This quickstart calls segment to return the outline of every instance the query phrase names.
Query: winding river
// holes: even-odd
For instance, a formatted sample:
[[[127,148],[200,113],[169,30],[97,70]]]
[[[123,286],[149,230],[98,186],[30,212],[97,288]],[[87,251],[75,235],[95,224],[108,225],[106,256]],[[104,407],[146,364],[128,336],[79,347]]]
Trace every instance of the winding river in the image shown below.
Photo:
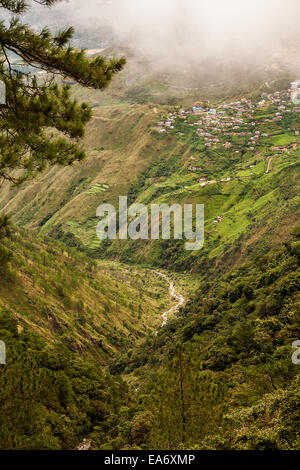
[[[161,326],[163,326],[167,323],[169,316],[173,313],[177,312],[182,305],[184,304],[185,300],[185,298],[180,293],[176,293],[174,282],[174,281],[170,279],[167,275],[158,271],[154,271],[157,272],[155,273],[166,279],[169,284],[170,296],[174,298],[178,301],[175,306],[172,307],[167,311],[162,314],[162,317],[163,321]]]
[[[158,271],[155,271],[156,274],[164,278],[169,284],[169,288],[170,296],[177,300],[177,301],[176,305],[175,305],[168,310],[162,314],[162,326],[166,325],[167,322],[170,315],[177,312],[182,305],[184,304],[185,300],[185,298],[180,293],[176,293],[174,282],[172,279],[171,279],[165,274]],[[91,441],[88,439],[84,439],[82,443],[78,446],[76,450],[83,451],[91,450],[90,449],[91,445]]]

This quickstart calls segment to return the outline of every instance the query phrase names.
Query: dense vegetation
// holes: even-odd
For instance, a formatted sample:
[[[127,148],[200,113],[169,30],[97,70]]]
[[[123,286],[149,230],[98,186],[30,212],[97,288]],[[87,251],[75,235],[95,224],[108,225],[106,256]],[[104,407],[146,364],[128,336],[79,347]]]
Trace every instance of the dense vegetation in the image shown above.
[[[71,449],[76,447],[84,436],[95,429],[104,436],[116,432],[118,422],[125,406],[130,406],[130,396],[127,385],[121,379],[113,378],[96,362],[88,362],[71,352],[64,343],[59,341],[51,349],[40,337],[25,327],[22,331],[18,331],[16,320],[8,309],[1,309],[0,314],[0,333],[7,346],[7,366],[1,366],[0,385],[1,418],[0,431],[0,449]]]
[[[287,242],[222,276],[209,276],[209,280],[203,281],[198,291],[177,317],[155,336],[149,337],[124,358],[115,362],[111,368],[114,373],[134,374],[138,382],[142,384],[139,394],[143,403],[144,413],[139,419],[148,421],[139,442],[145,447],[168,449],[178,448],[283,450],[300,448],[299,419],[299,366],[292,364],[292,342],[300,336],[299,293],[300,288],[299,225]]]
[[[287,91],[288,77],[272,80],[263,73],[263,86],[253,78],[234,88],[231,75],[217,91],[209,84],[201,91],[205,109],[202,118],[192,112],[192,104],[200,99],[200,91],[179,94],[164,80],[129,80],[133,71],[118,78],[111,90],[98,95],[125,62],[98,57],[88,60],[84,53],[68,47],[72,28],[52,36],[47,29],[36,33],[14,16],[23,14],[30,1],[0,1],[0,6],[14,15],[9,26],[0,22],[0,77],[6,84],[6,103],[0,106],[0,176],[8,181],[1,187],[0,208],[11,215],[16,228],[5,214],[0,217],[0,340],[6,342],[6,364],[0,365],[0,449],[74,449],[86,438],[94,449],[205,449],[300,450],[299,422],[300,418],[299,365],[292,363],[292,343],[300,337],[299,131],[300,119]],[[184,250],[183,241],[113,241],[101,244],[95,235],[96,207],[103,202],[116,204],[119,195],[128,195],[129,203],[201,203],[205,205],[205,248],[193,254]],[[161,328],[161,314],[171,306],[168,283],[154,270],[166,268],[191,300]],[[58,87],[57,72],[65,79],[76,80],[77,85]],[[23,72],[14,70],[14,53],[22,60]],[[20,188],[9,185],[29,180],[43,170],[47,170],[33,182],[27,181]],[[66,167],[59,166],[73,163],[87,155],[85,162]],[[44,72],[36,80],[32,67]],[[83,146],[79,141],[89,120]],[[188,111],[179,110],[182,97]],[[51,7],[55,0],[38,2]],[[89,106],[75,100],[85,98]]]
[[[120,423],[130,420],[134,413],[135,399],[123,378],[111,377],[106,366],[118,350],[126,352],[136,341],[161,324],[161,311],[169,306],[168,289],[167,284],[152,272],[119,266],[110,263],[99,266],[92,260],[77,251],[51,239],[44,239],[26,231],[12,227],[9,234],[5,228],[6,237],[2,239],[3,250],[11,255],[9,260],[2,260],[0,267],[0,339],[6,343],[6,364],[0,366],[0,404],[1,410],[0,449],[71,449],[76,447],[85,436],[95,432],[99,441],[104,443],[109,435],[112,439],[119,431]]]
[[[217,159],[194,148],[195,166],[210,162],[204,171],[211,177],[228,177],[228,167],[234,175],[234,180],[223,186],[199,188],[197,173],[189,170],[190,150],[195,136],[189,122],[176,124],[185,135],[177,137],[178,128],[163,138],[153,132],[153,113],[144,115],[133,109],[126,109],[118,122],[118,130],[122,136],[121,149],[115,148],[117,158],[131,147],[130,136],[145,138],[133,160],[141,163],[141,156],[147,157],[138,168],[139,178],[127,178],[124,189],[131,199],[148,204],[155,201],[197,201],[206,203],[206,247],[195,258],[188,258],[180,242],[164,241],[145,248],[144,244],[109,244],[105,249],[115,258],[134,263],[141,261],[153,265],[195,272],[201,285],[184,309],[156,334],[152,328],[159,327],[154,316],[165,310],[164,297],[167,293],[146,271],[137,274],[134,267],[125,269],[101,262],[99,272],[95,261],[87,257],[85,243],[94,257],[99,247],[89,244],[89,236],[95,224],[92,209],[100,200],[113,201],[120,190],[119,174],[130,176],[129,167],[120,167],[111,159],[104,164],[114,170],[115,181],[95,176],[99,163],[99,153],[106,159],[105,147],[113,141],[110,133],[115,127],[114,110],[105,111],[112,119],[94,124],[95,128],[108,126],[107,132],[94,143],[95,129],[87,136],[98,149],[83,168],[75,169],[63,195],[60,189],[66,177],[61,169],[46,177],[42,185],[54,178],[63,215],[55,213],[56,200],[42,193],[32,204],[29,194],[37,190],[28,185],[25,189],[29,210],[20,207],[18,198],[25,195],[15,190],[6,191],[4,201],[8,197],[16,211],[15,217],[33,224],[45,216],[44,208],[56,214],[38,225],[73,248],[49,238],[42,239],[16,228],[10,236],[6,218],[2,223],[2,244],[9,261],[10,253],[15,253],[9,265],[1,271],[1,306],[5,325],[17,322],[18,329],[11,333],[4,327],[1,336],[14,351],[2,376],[8,388],[15,387],[23,397],[32,396],[23,410],[31,424],[27,428],[17,417],[21,413],[13,398],[3,395],[4,412],[13,416],[14,430],[1,438],[1,448],[72,448],[88,435],[94,449],[146,448],[192,449],[299,449],[299,400],[298,367],[292,363],[292,342],[299,337],[299,230],[297,218],[299,188],[297,148],[276,157],[270,172],[266,173],[265,157],[278,139],[294,140],[284,123],[255,154],[245,153],[242,158],[231,159],[227,150]],[[23,374],[16,373],[21,352],[25,364],[19,369],[33,371],[21,387]],[[90,215],[86,225],[75,221],[79,212]],[[212,221],[220,213],[225,219],[215,227]],[[62,350],[69,362],[59,366]],[[65,223],[65,215],[74,214],[74,221]],[[249,165],[256,165],[251,180]],[[77,202],[74,209],[69,203],[74,196]],[[44,383],[51,392],[51,399],[45,392]],[[78,375],[83,368],[83,380]]]
[[[29,327],[51,344],[58,340],[64,342],[72,351],[96,358],[103,364],[119,349],[126,349],[138,339],[146,335],[149,330],[158,326],[161,321],[161,309],[168,307],[168,286],[151,271],[140,270],[110,263],[99,264],[77,251],[51,239],[44,239],[26,231],[13,227],[12,234],[3,241],[5,252],[12,254],[9,264],[5,263],[0,268],[1,277],[0,290],[0,307],[5,307],[13,312],[20,325]]]
[[[299,298],[300,276],[299,261],[300,229],[296,226],[287,242],[222,276],[211,276],[202,282],[199,289],[180,313],[156,334],[150,335],[137,346],[132,343],[130,350],[121,346],[121,336],[116,343],[118,349],[110,360],[110,373],[93,358],[97,351],[83,342],[80,355],[76,347],[78,333],[67,328],[68,337],[60,329],[65,327],[58,316],[48,324],[52,335],[35,315],[26,314],[27,307],[37,309],[32,292],[15,314],[16,301],[12,304],[14,312],[3,305],[0,316],[0,336],[7,346],[7,366],[1,366],[0,388],[1,418],[0,448],[43,449],[75,448],[85,436],[89,436],[94,448],[111,449],[127,448],[196,449],[299,449],[299,400],[298,367],[291,362],[293,340],[300,335]],[[3,302],[10,297],[4,294],[5,278],[10,276],[10,286],[16,285],[22,281],[2,266],[1,297]],[[72,306],[68,305],[66,320],[70,320]],[[59,255],[59,246],[51,241],[51,253],[55,247]],[[35,244],[28,240],[26,244],[33,251]],[[73,273],[75,258],[69,260]],[[124,374],[131,379],[125,383],[122,378]],[[103,342],[100,347],[109,352]],[[95,319],[91,313],[89,323]],[[65,287],[68,276],[65,272]],[[82,327],[87,331],[87,323]]]

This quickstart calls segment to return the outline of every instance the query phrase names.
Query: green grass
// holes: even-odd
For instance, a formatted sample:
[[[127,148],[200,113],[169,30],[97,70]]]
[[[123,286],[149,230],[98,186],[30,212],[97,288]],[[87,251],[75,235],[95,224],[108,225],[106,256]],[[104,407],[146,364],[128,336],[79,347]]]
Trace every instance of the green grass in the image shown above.
[[[109,187],[109,185],[107,184],[100,184],[98,183],[95,185],[87,191],[87,194],[92,195],[94,195],[99,194],[99,193],[108,191]]]
[[[51,239],[44,239],[22,229],[14,228],[12,237],[5,244],[14,254],[10,267],[6,272],[1,267],[0,307],[6,307],[13,312],[21,328],[26,326],[43,338],[52,347],[58,340],[65,342],[66,346],[86,357],[96,357],[104,364],[120,348],[125,350],[130,344],[161,325],[161,313],[172,303],[167,282],[157,276],[153,271],[125,266],[111,262],[95,262],[79,252]]]
[[[89,157],[85,163],[68,168],[57,168],[49,170],[33,185],[26,185],[19,191],[10,191],[6,186],[0,197],[0,207],[13,214],[13,222],[32,228],[40,230],[42,234],[50,234],[84,250],[96,257],[119,258],[129,263],[141,263],[150,266],[161,266],[184,270],[205,268],[207,258],[213,263],[230,249],[238,250],[241,237],[248,239],[250,244],[256,243],[257,234],[265,231],[269,233],[271,243],[277,243],[277,231],[274,227],[274,220],[279,220],[278,229],[293,218],[299,182],[299,169],[296,165],[298,150],[291,150],[276,156],[272,146],[284,146],[300,140],[288,131],[291,121],[299,118],[292,115],[279,123],[266,122],[265,118],[275,115],[276,107],[256,111],[254,118],[245,118],[244,126],[256,119],[258,128],[270,135],[263,138],[253,152],[244,143],[249,138],[232,138],[233,148],[228,150],[220,147],[215,150],[206,148],[196,134],[196,130],[188,125],[200,118],[192,115],[184,122],[178,119],[175,123],[175,129],[162,136],[152,130],[156,122],[166,117],[168,112],[176,110],[179,106],[167,106],[155,105],[157,114],[152,104],[134,105],[120,103],[94,108],[94,118],[88,126],[85,143]],[[146,204],[201,203],[205,205],[206,228],[205,250],[195,253],[185,253],[179,243],[171,242],[166,253],[172,253],[169,259],[164,257],[160,248],[154,243],[126,243],[113,242],[106,248],[102,246],[96,235],[95,227],[97,223],[96,210],[101,203],[118,204],[118,195],[130,196],[130,201]],[[198,179],[204,175],[218,183],[201,188]],[[224,219],[217,226],[213,222],[218,215]],[[270,171],[267,175],[268,156],[272,156]],[[201,167],[201,171],[190,171],[189,166]],[[244,249],[237,257],[248,258]],[[220,182],[224,177],[231,177],[231,182]],[[239,155],[234,152],[236,147],[241,149]],[[177,135],[178,131],[184,132],[183,136]],[[231,140],[224,136],[223,140]]]

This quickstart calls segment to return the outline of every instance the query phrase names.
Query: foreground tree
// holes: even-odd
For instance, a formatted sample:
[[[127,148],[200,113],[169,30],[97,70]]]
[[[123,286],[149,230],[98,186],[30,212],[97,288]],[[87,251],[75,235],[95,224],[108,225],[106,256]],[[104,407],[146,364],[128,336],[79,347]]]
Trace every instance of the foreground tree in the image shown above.
[[[0,217],[0,241],[5,238],[9,236],[10,234],[10,221],[8,216],[4,215],[3,215],[1,216]],[[6,265],[6,264],[10,259],[12,255],[11,251],[10,251],[0,242],[0,269],[1,271],[1,267]]]
[[[34,2],[49,8],[59,0],[0,0],[0,12],[4,13],[4,20],[0,22],[0,81],[4,82],[6,91],[0,106],[0,178],[18,184],[44,170],[47,165],[63,164],[68,165],[85,157],[84,151],[79,147],[79,139],[83,136],[85,125],[91,117],[91,111],[86,104],[79,104],[70,98],[70,90],[68,86],[59,87],[55,81],[57,75],[74,80],[81,85],[97,89],[103,89],[108,85],[114,75],[122,69],[125,63],[125,59],[107,60],[101,56],[93,60],[88,59],[83,51],[74,50],[69,43],[73,33],[73,28],[69,28],[54,35],[46,28],[37,33],[21,21],[22,16]],[[16,69],[16,58],[22,66]]]

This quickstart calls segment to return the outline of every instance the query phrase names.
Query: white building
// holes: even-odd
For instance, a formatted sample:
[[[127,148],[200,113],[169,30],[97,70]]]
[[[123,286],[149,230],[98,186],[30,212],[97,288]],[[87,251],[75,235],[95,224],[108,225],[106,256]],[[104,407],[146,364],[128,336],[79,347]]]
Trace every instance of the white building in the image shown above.
[[[300,80],[297,80],[291,83],[291,89],[290,93],[291,99],[294,104],[300,104]]]

